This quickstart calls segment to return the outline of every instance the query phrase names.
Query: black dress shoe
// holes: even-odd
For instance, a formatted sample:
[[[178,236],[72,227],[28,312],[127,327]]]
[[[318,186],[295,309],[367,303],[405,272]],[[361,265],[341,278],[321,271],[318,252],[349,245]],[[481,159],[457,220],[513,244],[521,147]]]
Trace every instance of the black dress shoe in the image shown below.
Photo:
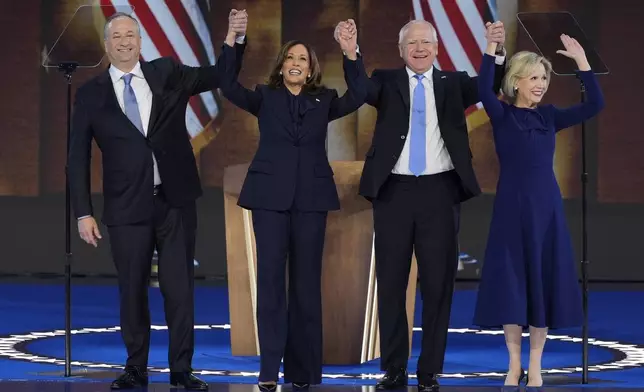
[[[293,382],[292,384],[294,389],[306,389],[310,387],[310,384],[305,382]]]
[[[190,372],[171,372],[170,377],[170,384],[173,386],[181,386],[187,390],[199,390],[203,391],[208,390],[208,384],[195,376]]]
[[[383,390],[402,388],[407,386],[408,382],[408,374],[406,368],[389,368],[386,372],[384,376],[376,385],[376,389]]]
[[[277,383],[258,383],[259,390],[263,392],[272,392],[276,390],[277,388]]]
[[[435,374],[418,374],[418,388],[419,392],[437,392],[439,389],[439,384]]]
[[[143,387],[148,385],[148,377],[147,372],[138,367],[130,366],[126,366],[124,373],[115,380],[111,384],[110,388],[114,390],[131,389]]]

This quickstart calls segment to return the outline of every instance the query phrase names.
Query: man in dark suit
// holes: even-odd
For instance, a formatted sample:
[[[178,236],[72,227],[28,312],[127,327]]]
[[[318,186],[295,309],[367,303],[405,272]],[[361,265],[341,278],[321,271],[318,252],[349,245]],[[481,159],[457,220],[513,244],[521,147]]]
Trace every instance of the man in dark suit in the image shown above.
[[[138,22],[128,14],[118,13],[107,19],[105,27],[105,48],[111,64],[108,70],[80,87],[76,93],[68,160],[68,170],[71,198],[81,238],[96,247],[101,235],[94,217],[90,193],[90,167],[92,138],[102,151],[104,209],[101,221],[108,227],[111,249],[118,276],[120,296],[121,330],[128,356],[124,373],[111,384],[112,389],[127,389],[148,385],[147,368],[150,334],[150,321],[147,293],[153,252],[156,246],[159,254],[159,284],[164,297],[166,318],[169,331],[169,362],[171,384],[194,390],[207,390],[207,384],[192,374],[191,366],[194,349],[194,323],[193,262],[197,222],[195,201],[202,193],[199,177],[185,122],[187,104],[190,97],[219,87],[224,58],[210,67],[190,67],[175,63],[171,58],[162,58],[149,62],[139,61],[141,38]],[[243,44],[246,25],[245,12],[231,12],[228,35],[240,36]],[[238,45],[241,52],[245,45]]]
[[[359,190],[360,194],[372,201],[374,216],[376,270],[380,327],[381,369],[387,372],[377,385],[378,389],[390,389],[408,385],[407,365],[409,354],[408,324],[406,314],[406,292],[412,256],[415,250],[423,305],[422,316],[423,337],[417,371],[419,390],[424,391],[436,390],[439,386],[436,376],[442,372],[452,296],[458,258],[456,205],[481,193],[472,165],[465,114],[465,109],[479,102],[476,79],[463,72],[445,72],[432,67],[438,51],[437,33],[431,24],[423,20],[413,20],[401,29],[399,37],[399,50],[406,67],[389,70],[376,70],[372,73],[367,102],[379,111],[371,148],[367,152]],[[486,34],[488,40],[504,43],[504,30],[488,27]],[[504,60],[503,56],[498,61],[496,92],[500,88]]]

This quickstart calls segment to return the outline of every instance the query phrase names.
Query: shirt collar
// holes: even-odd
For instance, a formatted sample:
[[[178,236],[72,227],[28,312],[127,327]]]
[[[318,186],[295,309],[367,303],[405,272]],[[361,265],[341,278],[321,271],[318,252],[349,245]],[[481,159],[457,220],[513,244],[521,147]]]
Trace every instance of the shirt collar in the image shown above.
[[[429,70],[422,74],[431,84],[432,79],[433,69],[433,65]],[[416,75],[418,75],[408,67],[405,67],[406,70],[410,79]]]
[[[109,73],[113,84],[117,83],[122,77],[125,73],[117,68],[112,64],[109,69]],[[142,73],[140,62],[137,62],[134,67],[129,73],[133,74],[135,77],[144,78],[143,71]]]

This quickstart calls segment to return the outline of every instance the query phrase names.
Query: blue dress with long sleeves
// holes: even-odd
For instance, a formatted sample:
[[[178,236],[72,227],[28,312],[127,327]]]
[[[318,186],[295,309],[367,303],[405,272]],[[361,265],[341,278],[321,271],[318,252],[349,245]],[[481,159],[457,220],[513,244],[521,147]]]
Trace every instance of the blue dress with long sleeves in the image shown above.
[[[562,197],[553,168],[556,132],[580,123],[594,116],[603,108],[604,102],[598,83],[592,71],[577,71],[587,90],[587,102],[565,109],[559,109],[551,105],[543,105],[533,109],[516,107],[499,100],[492,91],[494,72],[494,57],[484,54],[478,81],[481,101],[491,121],[495,146],[500,166],[500,173],[474,317],[474,325],[496,328],[508,324],[537,327],[560,328],[576,327],[582,324],[582,302],[575,257],[564,213]]]

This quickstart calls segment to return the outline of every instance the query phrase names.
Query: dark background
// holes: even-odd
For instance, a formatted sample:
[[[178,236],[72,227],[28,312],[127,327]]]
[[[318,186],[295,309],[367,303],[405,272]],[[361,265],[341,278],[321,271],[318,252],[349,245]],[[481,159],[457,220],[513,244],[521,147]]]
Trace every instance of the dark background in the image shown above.
[[[5,37],[0,73],[0,201],[0,274],[63,273],[65,241],[64,233],[65,82],[61,74],[40,67],[42,52],[51,46],[79,4],[88,4],[80,0],[26,0],[0,2],[0,35]],[[511,51],[535,49],[516,25],[515,12],[569,11],[574,14],[608,66],[611,74],[600,78],[608,107],[595,119],[587,123],[589,176],[588,213],[590,276],[594,280],[644,281],[644,240],[641,227],[644,216],[644,109],[640,96],[644,88],[640,69],[644,61],[644,51],[638,49],[644,33],[644,2],[636,0],[496,0],[499,15],[508,28]],[[264,81],[281,43],[296,37],[313,43],[322,64],[326,84],[345,91],[340,64],[341,54],[331,36],[336,21],[353,17],[359,25],[359,43],[368,68],[401,66],[396,44],[400,27],[413,15],[412,0],[262,0],[250,1],[214,0],[209,2],[212,38],[217,55],[227,28],[227,16],[230,8],[247,9],[251,19],[248,48],[240,80],[248,87]],[[216,137],[197,153],[205,194],[198,202],[200,224],[197,244],[198,276],[220,278],[226,276],[226,251],[222,188],[223,169],[228,166],[248,162],[257,148],[256,120],[223,100],[222,116],[217,126]],[[477,174],[486,194],[463,205],[461,250],[480,261],[459,274],[460,278],[477,279],[484,252],[498,170],[488,123],[471,127],[470,136]],[[558,136],[555,168],[566,202],[569,226],[580,257],[581,241],[580,164],[581,129],[577,125]],[[369,145],[375,120],[373,108],[363,107],[359,112],[332,124],[331,159],[362,160]],[[72,228],[73,271],[80,274],[115,274],[106,237],[97,250],[79,241],[74,221]],[[579,101],[579,85],[574,78],[554,77],[545,101],[566,107]],[[96,211],[101,211],[100,153],[95,151],[92,182]],[[74,79],[75,87],[105,68],[78,72]],[[79,41],[95,40],[97,52],[103,50],[95,32],[78,32]]]

